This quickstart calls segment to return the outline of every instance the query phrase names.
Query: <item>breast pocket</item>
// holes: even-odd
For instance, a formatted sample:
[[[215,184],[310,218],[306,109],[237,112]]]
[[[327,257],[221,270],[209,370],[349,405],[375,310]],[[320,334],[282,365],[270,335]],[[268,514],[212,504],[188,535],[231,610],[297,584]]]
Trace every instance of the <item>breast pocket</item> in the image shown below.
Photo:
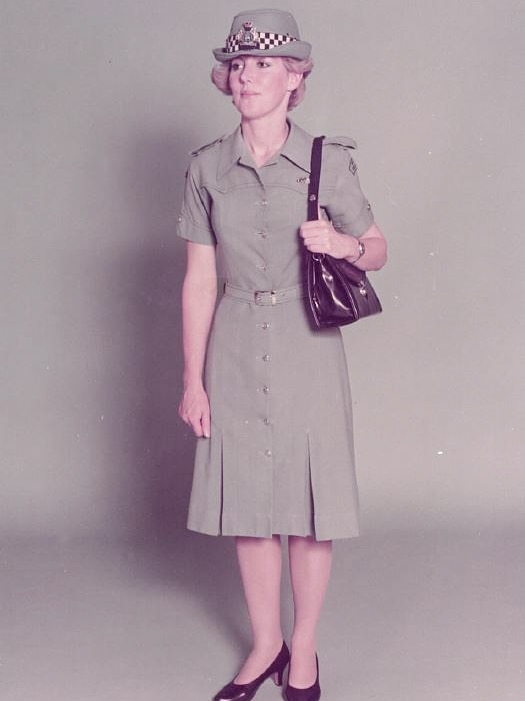
[[[227,238],[235,239],[241,234],[252,229],[257,226],[257,217],[259,213],[256,202],[261,199],[258,195],[256,188],[249,184],[241,184],[232,187],[214,188],[209,190],[212,202],[211,211],[211,217],[212,225],[217,237],[224,243]]]
[[[276,186],[269,189],[269,194],[268,198],[270,206],[268,211],[270,222],[269,220],[270,227],[278,229],[284,227],[292,228],[297,231],[301,225],[307,218],[308,190],[308,182],[298,182],[293,184]]]

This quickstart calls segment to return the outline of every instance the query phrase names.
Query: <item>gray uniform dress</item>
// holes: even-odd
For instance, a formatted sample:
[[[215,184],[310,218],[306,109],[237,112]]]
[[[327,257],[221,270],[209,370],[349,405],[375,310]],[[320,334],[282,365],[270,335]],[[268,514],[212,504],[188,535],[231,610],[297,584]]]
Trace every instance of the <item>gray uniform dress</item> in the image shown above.
[[[201,533],[269,537],[273,534],[312,535],[318,540],[358,536],[358,498],[354,462],[351,400],[344,349],[340,329],[314,330],[309,322],[303,290],[304,247],[297,231],[307,217],[307,194],[312,136],[291,122],[289,137],[279,153],[258,169],[244,146],[240,128],[232,134],[194,152],[188,171],[178,234],[189,241],[216,246],[220,272],[228,286],[217,307],[210,334],[206,361],[205,382],[211,405],[211,438],[198,439],[187,527]],[[356,144],[345,136],[325,139],[319,200],[321,207],[339,231],[360,236],[374,223],[370,206],[362,193],[351,153]],[[277,291],[273,294],[255,294],[259,291]]]

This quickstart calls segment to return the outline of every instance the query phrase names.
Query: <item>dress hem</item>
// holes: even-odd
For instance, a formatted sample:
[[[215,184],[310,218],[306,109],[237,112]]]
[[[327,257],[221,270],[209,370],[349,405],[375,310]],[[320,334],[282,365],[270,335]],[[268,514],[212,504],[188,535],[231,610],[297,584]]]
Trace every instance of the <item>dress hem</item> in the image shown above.
[[[351,529],[347,531],[338,531],[331,535],[324,533],[320,534],[300,532],[293,529],[280,530],[280,532],[274,533],[263,533],[244,530],[218,530],[204,527],[194,526],[187,524],[187,530],[204,535],[216,537],[222,536],[225,537],[244,537],[269,538],[275,535],[285,536],[312,537],[318,542],[323,541],[356,538],[361,536],[360,530],[356,529]]]

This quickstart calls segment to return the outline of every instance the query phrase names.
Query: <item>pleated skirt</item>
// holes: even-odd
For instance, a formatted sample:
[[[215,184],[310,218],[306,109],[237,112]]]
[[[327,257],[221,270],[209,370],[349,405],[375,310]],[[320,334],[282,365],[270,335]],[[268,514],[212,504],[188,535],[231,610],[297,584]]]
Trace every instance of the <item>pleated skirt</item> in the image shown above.
[[[211,437],[197,439],[193,479],[188,518],[188,529],[207,534],[270,537],[274,534],[313,536],[319,541],[359,535],[358,515],[359,509],[354,457],[351,398],[344,347],[340,329],[318,330],[312,328],[305,307],[305,300],[298,298],[272,305],[261,305],[225,295],[219,302],[211,329],[206,360],[205,381],[211,408]]]

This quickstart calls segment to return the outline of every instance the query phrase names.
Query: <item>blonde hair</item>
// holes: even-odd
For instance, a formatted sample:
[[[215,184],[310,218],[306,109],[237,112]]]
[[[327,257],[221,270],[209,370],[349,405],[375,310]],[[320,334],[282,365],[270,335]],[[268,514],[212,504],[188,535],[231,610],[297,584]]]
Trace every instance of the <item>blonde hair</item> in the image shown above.
[[[288,71],[302,75],[302,79],[298,87],[291,92],[288,104],[288,111],[292,110],[303,100],[306,88],[305,80],[313,70],[313,62],[311,58],[304,59],[300,59],[289,57],[281,57],[284,65]],[[222,92],[227,95],[232,95],[229,85],[229,77],[231,60],[217,64],[211,71],[211,79],[215,86]]]

